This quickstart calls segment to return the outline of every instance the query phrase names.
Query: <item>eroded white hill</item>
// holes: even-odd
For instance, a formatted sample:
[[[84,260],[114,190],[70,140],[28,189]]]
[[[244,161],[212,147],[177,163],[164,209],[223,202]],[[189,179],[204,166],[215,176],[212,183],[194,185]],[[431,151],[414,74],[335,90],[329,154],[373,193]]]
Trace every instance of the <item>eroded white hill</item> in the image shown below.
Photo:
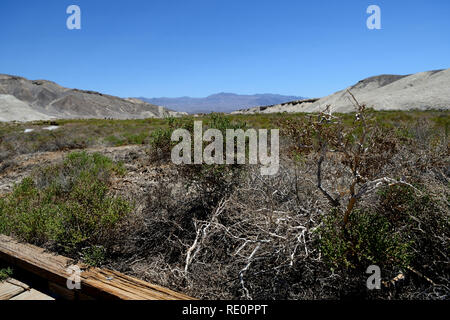
[[[450,69],[417,73],[405,76],[395,75],[383,75],[372,77],[359,81],[357,84],[320,99],[312,100],[299,101],[266,107],[258,107],[240,111],[237,113],[258,113],[262,112],[266,113],[285,112],[315,112],[324,110],[328,104],[331,106],[333,112],[350,112],[355,110],[350,98],[348,90],[358,99],[359,103],[364,104],[377,110],[405,110],[418,109],[422,110],[433,109],[450,109]]]

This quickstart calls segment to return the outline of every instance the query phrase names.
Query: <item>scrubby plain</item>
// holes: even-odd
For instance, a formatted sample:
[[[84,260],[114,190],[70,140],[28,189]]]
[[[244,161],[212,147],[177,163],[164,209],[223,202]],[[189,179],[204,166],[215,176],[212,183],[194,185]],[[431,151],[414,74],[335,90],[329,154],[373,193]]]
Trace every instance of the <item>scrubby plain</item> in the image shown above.
[[[357,112],[346,114],[315,113],[309,114],[212,115],[201,117],[134,120],[65,120],[0,124],[0,232],[97,266],[105,266],[203,299],[449,299],[450,285],[449,253],[450,213],[449,111],[380,111],[368,110],[356,102]],[[175,165],[170,162],[171,131],[181,127],[191,130],[193,120],[203,120],[205,128],[280,128],[281,150],[280,170],[275,176],[261,176],[259,167],[246,165]],[[381,290],[367,290],[365,269],[371,265],[379,265],[382,275]],[[43,130],[50,125],[60,126],[56,131]]]

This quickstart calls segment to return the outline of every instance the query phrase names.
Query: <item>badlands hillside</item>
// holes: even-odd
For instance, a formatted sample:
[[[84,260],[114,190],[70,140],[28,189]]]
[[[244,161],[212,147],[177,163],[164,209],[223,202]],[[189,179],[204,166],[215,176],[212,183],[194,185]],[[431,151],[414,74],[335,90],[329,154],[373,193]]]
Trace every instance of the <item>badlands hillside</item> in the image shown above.
[[[361,103],[378,110],[408,110],[417,109],[421,110],[436,109],[450,109],[450,69],[423,72],[410,75],[381,75],[368,78],[360,81],[354,85],[330,95],[319,99],[300,100],[287,103],[269,106],[246,109],[235,112],[236,113],[265,113],[288,112],[315,112],[324,110],[327,105],[331,105],[333,112],[352,112],[354,108],[347,91],[350,91],[357,99]]]
[[[0,74],[0,121],[25,121],[74,118],[97,118],[128,119],[157,118],[171,115],[175,116],[179,114],[159,106],[153,105],[137,99],[125,99],[96,92],[65,88],[53,82],[44,80],[30,80],[20,77]]]

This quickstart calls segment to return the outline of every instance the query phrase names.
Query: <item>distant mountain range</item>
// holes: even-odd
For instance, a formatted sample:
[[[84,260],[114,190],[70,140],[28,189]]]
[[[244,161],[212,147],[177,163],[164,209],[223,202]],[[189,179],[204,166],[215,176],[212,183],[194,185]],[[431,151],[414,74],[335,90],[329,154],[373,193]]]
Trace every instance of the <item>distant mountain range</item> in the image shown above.
[[[65,88],[53,82],[45,80],[30,80],[20,77],[0,74],[0,121],[26,121],[73,118],[100,118],[123,119],[149,118],[162,117],[180,114],[164,108],[147,103],[138,99],[125,99],[96,92]]]
[[[350,112],[356,110],[350,98],[349,91],[355,96],[359,103],[378,110],[406,110],[417,109],[421,110],[436,109],[450,109],[450,69],[444,70],[436,70],[407,75],[380,75],[371,77],[364,79],[349,87],[325,97],[318,99],[312,99],[300,101],[296,101],[268,106],[256,107],[237,111],[233,113],[266,113],[289,112],[315,112],[322,111],[330,104],[332,112]]]
[[[181,97],[177,98],[148,98],[140,97],[139,99],[154,105],[164,106],[177,111],[192,113],[198,113],[221,112],[227,113],[244,108],[247,108],[264,105],[272,105],[290,101],[304,99],[303,97],[293,96],[287,96],[275,94],[264,94],[242,95],[231,93],[217,93],[204,98]]]

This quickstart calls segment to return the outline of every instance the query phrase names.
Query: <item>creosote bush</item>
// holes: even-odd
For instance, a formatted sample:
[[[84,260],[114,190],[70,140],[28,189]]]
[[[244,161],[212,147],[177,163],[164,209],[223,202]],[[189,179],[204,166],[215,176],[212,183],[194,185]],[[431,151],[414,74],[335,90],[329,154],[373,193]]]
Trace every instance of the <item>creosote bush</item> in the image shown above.
[[[11,235],[30,243],[51,247],[58,251],[72,256],[79,252],[81,248],[99,245],[106,247],[110,244],[114,235],[114,228],[132,209],[132,205],[120,197],[114,197],[108,194],[112,175],[123,175],[125,170],[122,164],[116,163],[99,153],[89,154],[85,152],[70,153],[61,164],[49,166],[41,169],[15,186],[13,192],[0,201],[0,232]]]
[[[379,214],[362,210],[355,210],[351,217],[346,230],[344,231],[341,226],[342,220],[338,215],[331,213],[324,219],[323,224],[318,230],[320,236],[319,241],[319,246],[325,261],[333,271],[338,268],[357,268],[361,271],[371,265],[377,265],[381,267],[404,267],[408,265],[410,260],[410,243],[404,240],[399,230],[395,230],[393,226],[387,218]]]

